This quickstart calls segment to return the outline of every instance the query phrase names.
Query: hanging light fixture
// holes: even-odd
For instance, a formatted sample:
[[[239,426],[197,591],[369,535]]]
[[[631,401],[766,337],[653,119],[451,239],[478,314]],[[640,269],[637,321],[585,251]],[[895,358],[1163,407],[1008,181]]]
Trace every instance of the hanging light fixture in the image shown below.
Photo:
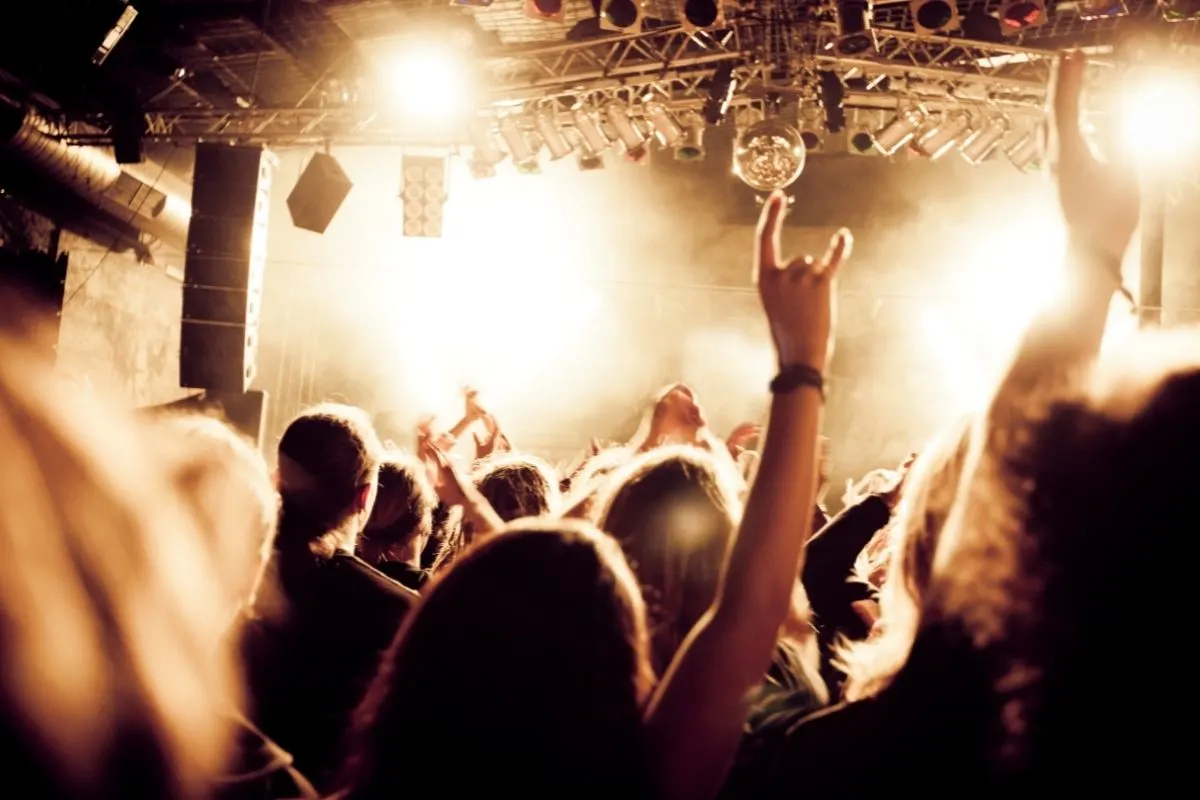
[[[960,18],[956,3],[952,0],[910,0],[909,6],[915,32],[926,35],[946,32],[959,27]]]
[[[581,104],[575,107],[572,112],[572,121],[583,142],[592,153],[598,156],[605,152],[610,147],[611,143],[604,133],[594,112],[585,106]]]
[[[892,155],[905,146],[911,141],[928,117],[928,112],[920,106],[913,106],[899,112],[888,124],[872,135],[872,140],[876,149],[882,154],[888,156]]]
[[[550,154],[551,160],[556,161],[570,155],[574,148],[568,140],[559,126],[557,119],[557,114],[552,108],[544,108],[536,114],[536,123],[537,129]]]
[[[601,29],[626,33],[640,29],[642,21],[642,9],[640,0],[603,0],[599,16]]]
[[[1040,167],[1041,149],[1038,135],[1034,132],[1027,132],[1017,139],[1006,151],[1006,155],[1015,167],[1023,172],[1034,171]]]
[[[963,140],[959,148],[960,154],[967,163],[977,166],[990,158],[999,147],[1011,128],[1011,124],[1007,118],[1000,116],[989,120]]]
[[[999,10],[999,19],[1001,31],[1005,36],[1011,36],[1019,34],[1033,27],[1041,26],[1046,22],[1047,14],[1045,0],[1003,0]]]
[[[682,138],[676,146],[674,153],[675,159],[681,161],[696,161],[703,160],[706,153],[704,144],[705,122],[695,111],[687,111],[681,117]]]
[[[663,103],[656,101],[648,101],[645,105],[645,114],[647,119],[652,126],[656,137],[664,147],[674,147],[685,135],[680,125],[671,114]]]
[[[641,162],[648,154],[646,138],[633,122],[624,104],[617,100],[613,100],[604,105],[605,118],[624,146],[627,157],[632,161]]]
[[[526,174],[535,174],[541,172],[536,149],[532,146],[525,132],[514,117],[506,117],[500,121],[500,133],[506,144],[513,161],[519,172]]]
[[[916,139],[915,145],[917,149],[931,160],[939,159],[948,152],[966,135],[970,132],[971,122],[969,115],[960,112],[945,115],[935,124],[922,131]]]
[[[846,56],[858,55],[873,49],[875,44],[872,28],[873,7],[872,0],[836,0],[836,14],[838,37],[835,47],[839,55]]]

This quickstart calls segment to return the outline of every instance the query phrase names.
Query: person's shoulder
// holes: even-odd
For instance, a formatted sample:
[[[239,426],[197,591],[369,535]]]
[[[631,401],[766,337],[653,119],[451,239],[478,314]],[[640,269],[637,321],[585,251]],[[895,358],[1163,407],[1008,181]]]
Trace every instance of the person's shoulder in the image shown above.
[[[352,570],[364,587],[370,587],[369,591],[405,608],[410,607],[419,599],[419,595],[386,575],[356,556],[347,554],[340,557],[340,561],[346,569]]]

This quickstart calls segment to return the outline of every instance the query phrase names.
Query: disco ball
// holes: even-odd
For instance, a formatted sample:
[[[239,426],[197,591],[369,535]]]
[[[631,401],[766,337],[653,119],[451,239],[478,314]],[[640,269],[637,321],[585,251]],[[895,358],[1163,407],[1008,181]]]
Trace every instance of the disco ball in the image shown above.
[[[802,173],[806,159],[806,150],[800,131],[793,126],[778,119],[768,119],[753,124],[740,134],[735,144],[733,158],[734,173],[747,185],[760,192],[769,192],[785,188],[794,182]]]

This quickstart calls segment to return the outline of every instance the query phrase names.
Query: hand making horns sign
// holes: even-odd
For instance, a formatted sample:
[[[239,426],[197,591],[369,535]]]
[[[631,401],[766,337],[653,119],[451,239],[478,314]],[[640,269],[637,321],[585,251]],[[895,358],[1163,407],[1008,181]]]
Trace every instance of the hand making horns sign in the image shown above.
[[[834,280],[842,264],[850,255],[852,240],[849,230],[841,229],[835,234],[824,257],[818,261],[807,255],[785,261],[781,255],[781,232],[787,201],[782,192],[775,192],[764,203],[758,227],[758,244],[755,255],[755,275],[763,308],[766,314],[781,366],[803,365],[823,374],[832,349],[831,335],[834,318]]]

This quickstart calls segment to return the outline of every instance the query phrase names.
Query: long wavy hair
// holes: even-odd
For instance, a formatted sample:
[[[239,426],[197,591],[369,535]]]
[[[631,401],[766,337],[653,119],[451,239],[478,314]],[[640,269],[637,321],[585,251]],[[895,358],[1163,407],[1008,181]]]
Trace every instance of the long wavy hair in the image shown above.
[[[24,796],[43,798],[198,798],[207,796],[205,783],[221,769],[229,736],[222,709],[239,698],[230,657],[220,643],[227,624],[229,595],[189,506],[171,479],[180,463],[149,441],[156,431],[110,406],[98,392],[83,402],[60,386],[38,350],[0,330],[0,598],[0,743],[8,779]],[[7,298],[0,295],[0,321],[8,325]]]
[[[469,549],[429,587],[420,606],[405,622],[358,714],[351,761],[346,765],[347,800],[390,800],[410,792],[414,775],[436,776],[439,794],[449,797],[474,795],[483,775],[494,794],[537,798],[648,796],[641,737],[642,708],[654,681],[648,658],[644,610],[637,585],[615,542],[582,522],[525,520]]]
[[[867,640],[838,643],[833,663],[847,676],[842,695],[849,700],[859,700],[877,693],[888,684],[907,659],[920,621],[920,609],[931,580],[936,549],[954,504],[966,465],[971,441],[972,419],[966,418],[940,433],[924,448],[910,470],[883,555],[885,576],[879,593],[880,613],[875,629]]]

